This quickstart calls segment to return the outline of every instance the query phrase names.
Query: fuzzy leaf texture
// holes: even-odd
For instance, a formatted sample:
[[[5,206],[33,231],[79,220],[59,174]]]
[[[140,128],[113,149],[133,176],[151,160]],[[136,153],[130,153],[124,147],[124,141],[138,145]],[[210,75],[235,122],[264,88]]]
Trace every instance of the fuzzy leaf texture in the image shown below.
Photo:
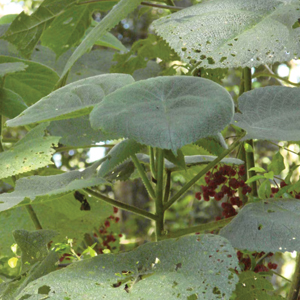
[[[244,140],[251,139],[273,140],[292,141],[296,141],[300,140],[300,95],[298,89],[294,88],[279,86],[270,86],[268,87],[259,88],[245,93],[238,99],[239,109],[242,113],[236,113],[234,119],[234,125],[235,125],[247,131],[247,135],[243,138]]]
[[[94,129],[99,129],[104,132],[118,134],[120,138],[123,137],[133,139],[142,144],[148,145],[164,149],[171,149],[175,155],[177,150],[183,146],[196,141],[204,137],[216,134],[222,130],[231,121],[233,114],[233,100],[227,91],[219,85],[206,79],[193,77],[175,76],[166,76],[164,77],[158,77],[137,82],[121,89],[105,97],[103,101],[94,108],[90,115],[91,124]]]
[[[263,201],[247,204],[229,224],[220,230],[220,235],[226,238],[231,242],[232,246],[241,250],[246,249],[250,251],[279,252],[283,252],[287,251],[291,252],[300,250],[300,202],[296,199],[275,199],[271,198]]]
[[[53,164],[52,160],[51,162],[52,155],[55,151],[52,147],[57,145],[60,137],[50,136],[45,137],[44,132],[46,128],[49,124],[45,123],[38,126],[33,129],[21,140],[8,150],[4,152],[0,153],[0,178],[6,178],[12,176],[41,168],[48,165]],[[0,205],[1,208],[1,202]]]
[[[223,68],[256,67],[262,64],[271,64],[288,61],[300,55],[300,28],[292,28],[299,17],[300,4],[298,0],[266,0],[262,1],[252,0],[211,0],[195,5],[154,21],[153,25],[155,30],[180,56],[184,62],[192,64],[198,63],[200,67],[209,68]]]
[[[8,121],[7,125],[11,127],[29,124],[33,123],[72,118],[75,118],[84,115],[89,114],[93,107],[100,102],[101,102],[104,97],[110,93],[123,86],[134,82],[134,79],[130,75],[122,74],[105,74],[84,79],[70,84],[55,91],[43,98],[34,105],[30,107],[19,116],[14,119]]]
[[[143,299],[147,294],[147,299],[162,300],[162,294],[165,299],[175,300],[179,298],[184,299],[191,299],[214,300],[220,299],[220,295],[229,298],[238,280],[238,276],[230,270],[235,268],[239,269],[235,251],[227,241],[219,236],[209,235],[201,235],[197,236],[190,236],[153,243],[148,243],[130,252],[103,255],[79,262],[59,271],[54,272],[28,285],[18,297],[25,296],[29,299],[34,299],[40,286],[47,285],[50,289],[47,295],[49,299],[57,299],[66,297],[80,299],[98,299],[109,295],[109,299]]]

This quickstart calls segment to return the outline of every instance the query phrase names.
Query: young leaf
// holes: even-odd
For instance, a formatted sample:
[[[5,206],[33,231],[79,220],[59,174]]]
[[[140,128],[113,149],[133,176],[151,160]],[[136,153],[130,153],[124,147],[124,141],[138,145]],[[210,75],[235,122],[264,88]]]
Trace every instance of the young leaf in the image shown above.
[[[222,229],[221,228],[220,234],[229,240],[233,247],[240,249],[246,249],[250,251],[279,252],[283,252],[287,251],[291,252],[300,250],[300,224],[299,220],[300,216],[300,201],[296,199],[268,199],[263,201],[247,204],[229,224]]]
[[[95,107],[90,115],[91,124],[93,128],[103,130],[104,132],[117,134],[121,137],[133,139],[140,143],[164,149],[171,149],[175,154],[179,148],[185,145],[196,141],[201,138],[216,134],[222,130],[231,120],[233,113],[233,100],[226,90],[214,82],[201,78],[185,76],[164,76],[137,82],[121,89],[109,95],[100,103]]]
[[[22,139],[11,148],[4,152],[0,153],[0,178],[4,178],[27,172],[29,171],[38,169],[53,163],[51,160],[52,155],[55,151],[52,147],[57,145],[60,137],[44,136],[46,127],[50,124],[45,123],[38,126],[33,129]]]
[[[177,151],[177,155],[175,156],[171,150],[165,150],[164,152],[164,156],[169,162],[173,163],[173,164],[181,169],[186,169],[185,158],[181,150],[179,150]]]
[[[256,166],[257,167],[253,167],[248,170],[249,171],[253,171],[263,173],[267,172],[266,171],[264,168]]]
[[[14,119],[8,121],[7,125],[11,127],[46,121],[73,118],[88,114],[97,103],[101,102],[105,96],[123,86],[134,82],[134,79],[130,75],[122,74],[105,74],[84,79],[70,84],[55,91],[43,98],[34,105],[30,107],[19,116]]]
[[[268,170],[274,172],[274,174],[278,175],[285,169],[284,160],[280,152],[279,151],[273,156],[272,161],[268,166]]]
[[[124,140],[117,144],[112,148],[108,154],[108,158],[101,166],[98,172],[98,176],[103,177],[109,172],[122,163],[133,154],[137,153],[143,146],[135,141],[134,140],[130,140],[126,139],[128,140]]]
[[[271,185],[269,179],[267,179],[263,181],[260,186],[258,190],[258,197],[261,199],[266,199],[270,197],[271,191]]]
[[[97,256],[77,263],[65,269],[50,274],[31,283],[19,296],[21,298],[25,295],[30,297],[37,294],[39,287],[48,285],[57,299],[66,297],[79,299],[83,297],[93,299],[101,298],[109,294],[109,299],[142,299],[146,294],[148,299],[158,300],[162,299],[162,294],[165,299],[193,299],[189,297],[201,297],[201,300],[215,300],[220,299],[220,294],[228,299],[235,288],[238,277],[231,269],[239,268],[235,251],[225,239],[215,235],[201,235],[197,236],[188,236],[177,239],[170,239],[154,243],[147,243],[130,252]]]
[[[300,108],[299,104],[300,100],[300,94],[298,93],[298,89],[294,88],[279,86],[271,86],[267,87],[259,88],[242,94],[239,98],[239,109],[242,113],[236,113],[234,125],[235,125],[247,131],[247,135],[243,139],[281,140],[286,141],[291,141],[300,140]]]
[[[214,0],[201,3],[159,19],[153,22],[154,29],[181,57],[184,62],[193,64],[197,62],[204,68],[219,68],[256,67],[262,64],[271,64],[288,61],[300,55],[299,45],[300,31],[291,28],[299,17],[298,11],[300,7],[299,1],[288,1],[266,0],[257,2],[256,0]]]
[[[246,183],[248,184],[261,179],[265,179],[266,178],[262,175],[256,175],[252,177],[247,180]]]

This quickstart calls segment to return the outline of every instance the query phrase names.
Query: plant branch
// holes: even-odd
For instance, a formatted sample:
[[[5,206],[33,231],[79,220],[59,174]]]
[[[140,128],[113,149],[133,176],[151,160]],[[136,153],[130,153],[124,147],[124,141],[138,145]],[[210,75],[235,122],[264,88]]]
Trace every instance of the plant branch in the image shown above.
[[[135,154],[134,154],[132,155],[131,156],[132,160],[139,173],[144,184],[149,194],[152,199],[155,199],[156,197],[154,190],[149,180],[148,179],[147,175],[144,170],[142,166],[137,158]]]
[[[297,155],[300,156],[300,152],[298,152],[298,153],[287,148],[283,146],[281,146],[277,144],[270,141],[267,141],[270,143],[276,146],[289,152]]]
[[[295,271],[293,276],[290,288],[288,295],[287,300],[297,300],[298,298],[300,287],[300,254],[298,253],[297,255]]]
[[[164,203],[166,203],[168,201],[170,192],[171,182],[171,171],[169,170],[166,171],[167,175],[166,184],[164,198]]]
[[[27,210],[28,214],[29,212],[30,217],[33,222],[35,226],[36,230],[41,230],[42,228],[42,227],[36,214],[31,204],[25,206]]]
[[[157,175],[156,194],[155,203],[157,219],[156,222],[156,241],[160,240],[162,233],[164,229],[164,215],[163,198],[164,170],[164,154],[162,149],[157,148],[156,150],[157,170]]]
[[[157,176],[156,173],[156,168],[155,164],[154,151],[153,147],[150,146],[149,148],[150,164],[150,170],[152,175],[155,180]]]
[[[2,136],[3,122],[3,117],[0,113],[0,152],[4,152],[4,148],[2,142]]]
[[[60,152],[72,150],[77,149],[84,149],[100,147],[111,148],[115,146],[114,144],[104,144],[102,145],[92,145],[82,146],[74,147],[76,146],[64,147],[57,147],[55,148],[56,152]]]
[[[83,190],[89,194],[90,194],[96,198],[114,206],[127,211],[131,212],[148,219],[156,221],[158,219],[156,215],[153,214],[138,208],[121,202],[110,198],[100,193],[89,188],[84,188]]]
[[[223,219],[218,221],[206,223],[207,224],[202,224],[195,226],[183,229],[178,230],[173,232],[168,233],[167,235],[163,237],[163,239],[172,238],[177,238],[185,235],[197,233],[210,232],[210,231],[222,228],[226,225],[231,222],[231,220],[235,217],[231,217],[229,218]]]
[[[192,179],[181,188],[164,206],[164,210],[168,209],[176,201],[186,192],[190,189],[190,187],[194,184],[204,175],[227,155],[233,151],[240,143],[239,141],[245,136],[246,132],[244,132],[230,147],[222,152],[215,160],[210,163],[203,169]]]

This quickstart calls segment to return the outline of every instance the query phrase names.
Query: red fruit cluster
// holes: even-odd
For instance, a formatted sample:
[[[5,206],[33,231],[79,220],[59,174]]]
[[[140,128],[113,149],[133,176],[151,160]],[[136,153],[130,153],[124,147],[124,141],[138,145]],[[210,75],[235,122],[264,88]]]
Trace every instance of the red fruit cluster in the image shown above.
[[[195,195],[196,199],[201,200],[203,195],[203,201],[209,201],[212,197],[217,201],[222,200],[227,195],[227,202],[222,203],[223,213],[222,212],[223,217],[227,218],[233,216],[237,214],[236,210],[233,206],[242,207],[242,202],[238,196],[236,196],[237,190],[238,188],[242,188],[242,194],[245,195],[251,192],[251,188],[242,180],[242,176],[244,176],[246,171],[244,165],[238,166],[240,167],[234,166],[224,165],[222,166],[215,166],[212,172],[207,172],[205,178],[206,186],[202,185],[201,188],[201,192],[197,192]],[[221,219],[220,217],[216,219]]]

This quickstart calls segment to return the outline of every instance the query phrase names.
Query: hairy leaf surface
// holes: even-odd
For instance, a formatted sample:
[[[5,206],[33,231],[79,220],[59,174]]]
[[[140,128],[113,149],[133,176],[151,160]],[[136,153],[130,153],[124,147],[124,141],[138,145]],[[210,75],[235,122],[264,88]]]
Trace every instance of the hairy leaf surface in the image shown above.
[[[288,61],[300,55],[300,29],[292,27],[299,17],[300,4],[298,0],[266,0],[262,1],[252,0],[213,0],[192,6],[155,21],[153,25],[157,33],[167,41],[170,45],[181,57],[183,61],[192,64],[199,63],[202,68],[219,68],[254,67],[264,64],[273,64],[279,62]]]
[[[88,114],[97,103],[101,102],[105,96],[119,88],[134,82],[134,80],[130,75],[124,74],[107,74],[105,75],[100,75],[85,79],[72,83],[53,92],[49,95],[43,98],[34,105],[25,110],[21,115],[14,119],[7,122],[7,125],[11,127],[46,121],[73,118]]]
[[[260,202],[251,203],[245,206],[231,222],[220,231],[220,234],[229,240],[234,247],[241,249],[246,249],[250,251],[279,252],[283,252],[287,251],[291,252],[300,250],[300,231],[299,227],[300,221],[300,202],[296,199],[268,199]]]
[[[233,102],[231,96],[224,88],[213,82],[202,78],[178,76],[166,76],[144,80],[123,88],[109,95],[100,103],[96,106],[90,115],[91,124],[93,128],[102,130],[108,133],[115,133],[122,137],[133,139],[140,143],[165,149],[171,149],[175,154],[179,148],[185,145],[196,141],[201,138],[219,133],[230,122],[233,115]]]
[[[49,299],[57,299],[61,297],[95,299],[109,295],[109,299],[143,299],[146,294],[148,299],[161,300],[162,296],[167,299],[190,299],[215,300],[220,299],[220,294],[227,298],[229,298],[238,280],[238,276],[229,269],[239,268],[235,251],[227,241],[219,236],[209,235],[200,235],[196,236],[189,236],[178,239],[171,239],[160,242],[145,244],[130,252],[103,255],[79,262],[68,267],[39,279],[28,286],[18,297],[26,295],[32,299],[37,292],[39,287],[47,284],[51,289],[48,295]]]
[[[296,141],[300,140],[300,95],[298,89],[294,88],[279,86],[270,86],[266,87],[260,88],[244,93],[238,100],[240,113],[236,113],[234,118],[236,126],[240,127],[247,131],[247,135],[243,139],[283,140],[284,141]]]

